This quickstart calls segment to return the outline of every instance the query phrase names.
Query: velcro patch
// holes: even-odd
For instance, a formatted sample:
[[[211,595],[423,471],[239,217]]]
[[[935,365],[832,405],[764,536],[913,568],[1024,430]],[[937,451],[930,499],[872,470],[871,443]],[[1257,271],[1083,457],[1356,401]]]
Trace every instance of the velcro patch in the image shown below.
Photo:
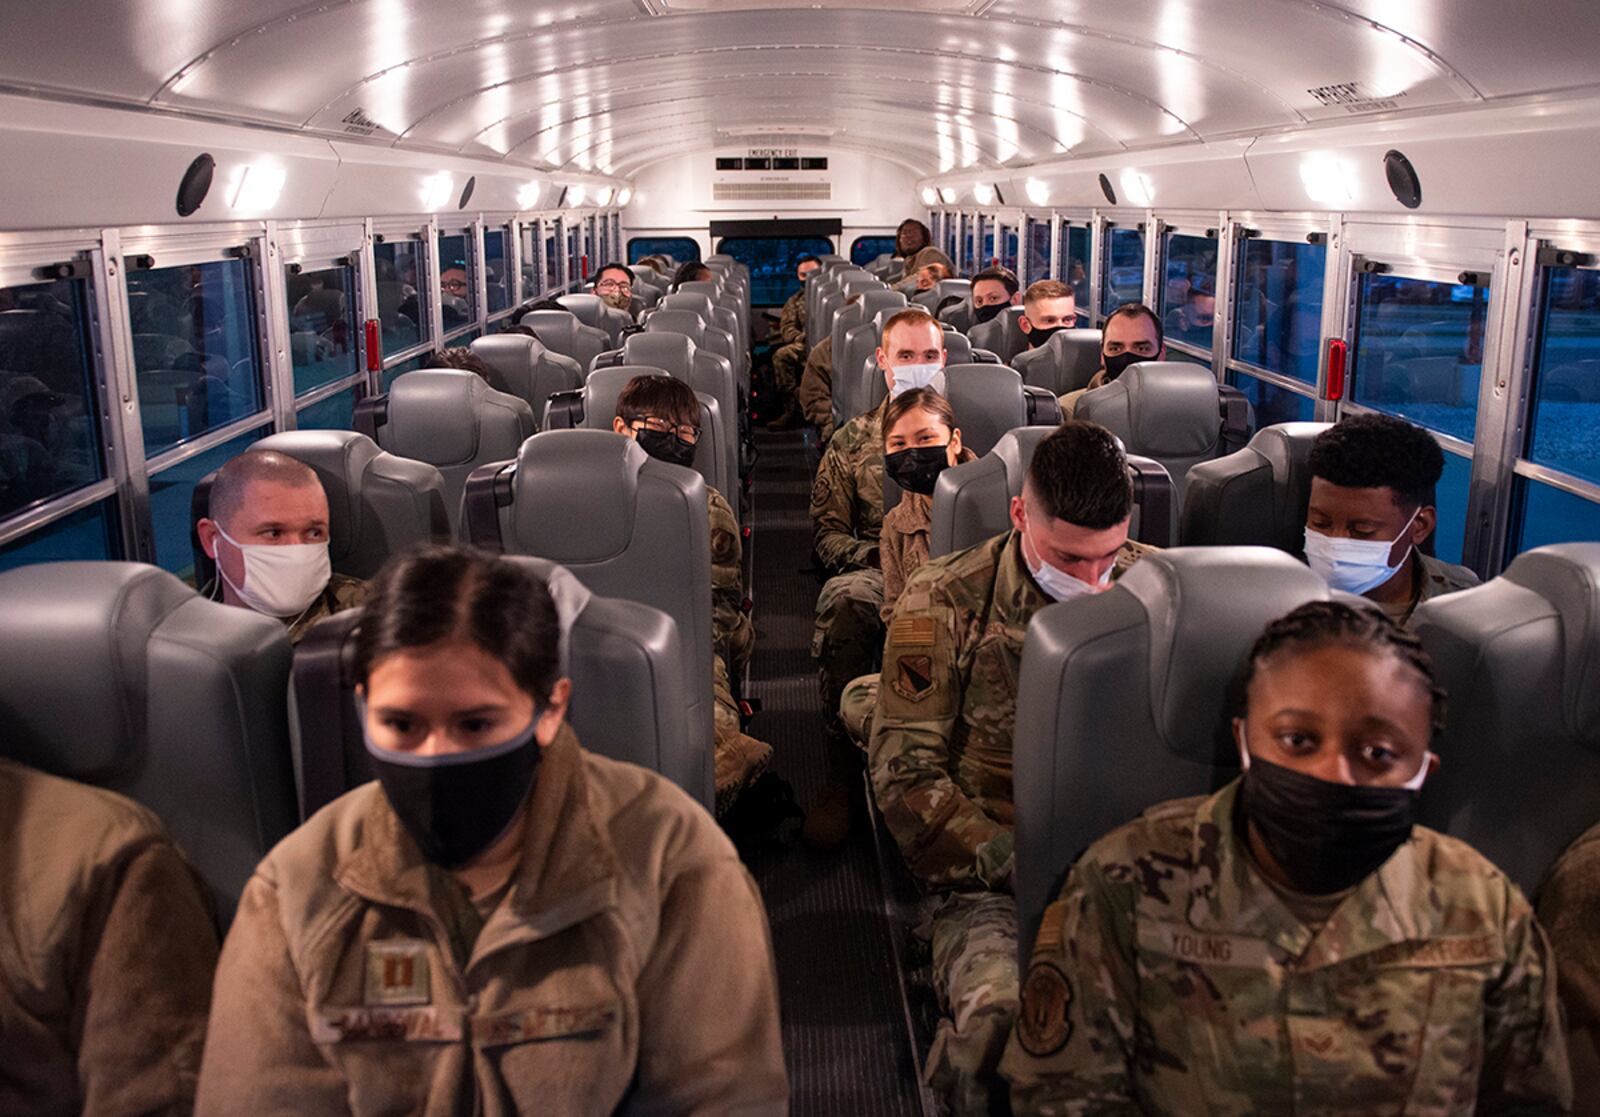
[[[310,1014],[311,1039],[320,1044],[368,1040],[431,1041],[459,1041],[462,1037],[463,1029],[459,1014],[443,1012],[432,1006],[406,1008],[358,1008],[322,1010]]]
[[[617,1018],[617,1010],[610,1005],[563,1007],[540,1007],[507,1013],[472,1021],[473,1038],[480,1046],[503,1046],[526,1042],[573,1037],[597,1033],[606,1030]]]
[[[431,991],[429,979],[429,946],[425,941],[413,939],[389,939],[366,944],[366,959],[365,1004],[370,1005],[422,1005],[431,1002]]]
[[[935,642],[935,620],[930,616],[907,615],[895,616],[891,624],[889,640],[899,646],[906,647],[932,647]]]
[[[1036,1058],[1046,1058],[1060,1051],[1068,1042],[1073,1028],[1068,1014],[1073,1000],[1073,990],[1065,974],[1053,963],[1040,961],[1032,964],[1021,992],[1017,1023],[1017,1037],[1024,1050]]]
[[[895,693],[909,701],[920,702],[936,689],[932,673],[932,657],[924,654],[900,655],[890,686]]]
[[[1454,936],[1398,943],[1379,949],[1361,961],[1366,968],[1433,968],[1505,963],[1505,949],[1500,936],[1490,933],[1473,936]]]
[[[1140,949],[1181,961],[1207,967],[1264,969],[1272,962],[1272,956],[1268,944],[1263,940],[1240,936],[1209,933],[1197,930],[1185,924],[1152,922],[1141,922],[1138,931]]]

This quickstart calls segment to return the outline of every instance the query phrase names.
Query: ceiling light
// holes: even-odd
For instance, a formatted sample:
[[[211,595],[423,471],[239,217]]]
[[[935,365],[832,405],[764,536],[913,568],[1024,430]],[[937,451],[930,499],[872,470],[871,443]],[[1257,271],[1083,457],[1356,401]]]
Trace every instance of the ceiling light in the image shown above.
[[[1129,169],[1123,171],[1120,177],[1123,199],[1134,206],[1150,206],[1153,202],[1153,189],[1149,177],[1135,170]]]
[[[942,202],[947,205],[954,204],[958,197],[958,192],[954,187],[943,186],[938,189],[938,194]]]
[[[631,187],[624,186],[617,195],[616,201],[617,207],[626,207],[631,201],[633,197],[633,191]]]
[[[1028,198],[1034,205],[1043,206],[1049,204],[1050,194],[1050,186],[1042,180],[1035,178],[1029,178],[1025,184],[1025,190]]]
[[[1354,171],[1348,163],[1326,154],[1311,154],[1300,165],[1300,178],[1310,200],[1318,204],[1333,207],[1344,207],[1355,200]]]
[[[599,206],[604,207],[610,205],[614,191],[612,187],[608,186],[602,186],[597,189],[595,197],[595,203]]]
[[[583,205],[587,197],[587,191],[585,186],[581,184],[575,184],[569,187],[567,195],[567,203],[569,207],[578,207]]]
[[[517,203],[520,210],[530,210],[536,208],[542,191],[542,184],[536,181],[531,181],[519,187],[517,194]]]
[[[991,184],[983,183],[973,184],[972,191],[974,200],[980,205],[991,205],[995,199],[995,188]]]
[[[455,199],[453,178],[449,173],[439,172],[423,180],[420,196],[424,210],[434,210],[442,208]]]
[[[939,195],[937,190],[932,187],[924,187],[921,191],[921,198],[924,205],[930,207],[939,203]]]
[[[283,167],[267,164],[242,166],[230,194],[230,205],[236,212],[258,213],[270,210],[277,204],[286,181],[286,171]]]

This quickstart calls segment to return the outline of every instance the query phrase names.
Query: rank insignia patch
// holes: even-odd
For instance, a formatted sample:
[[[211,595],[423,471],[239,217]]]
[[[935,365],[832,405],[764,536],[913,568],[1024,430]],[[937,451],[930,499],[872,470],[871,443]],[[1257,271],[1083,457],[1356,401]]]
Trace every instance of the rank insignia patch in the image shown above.
[[[383,1006],[428,1004],[431,1000],[429,977],[428,944],[420,940],[406,939],[393,939],[370,943],[366,947],[365,1004]]]

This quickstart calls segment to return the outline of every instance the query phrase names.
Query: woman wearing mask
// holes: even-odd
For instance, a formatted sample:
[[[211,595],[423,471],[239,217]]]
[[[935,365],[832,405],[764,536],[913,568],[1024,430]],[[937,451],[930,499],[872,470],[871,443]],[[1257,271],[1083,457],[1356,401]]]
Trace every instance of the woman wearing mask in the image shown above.
[[[1443,699],[1418,641],[1374,609],[1316,601],[1269,625],[1249,657],[1241,707],[1232,725],[1244,775],[1208,798],[1163,803],[1097,842],[1078,860],[1040,926],[1016,1025],[1002,1065],[1017,1115],[1065,1112],[1088,1102],[1108,1110],[1149,1113],[1567,1113],[1571,1090],[1549,947],[1524,896],[1493,864],[1459,841],[1412,824],[1418,791],[1440,764],[1432,750],[1442,719]]]
[[[513,561],[466,549],[427,547],[395,560],[376,580],[353,645],[367,753],[378,778],[328,805],[266,857],[246,887],[219,966],[196,1112],[215,1115],[390,1114],[610,1114],[640,1103],[661,1114],[787,1111],[772,959],[760,898],[730,844],[688,796],[651,772],[586,753],[565,721],[571,685],[559,672],[557,616],[548,591]]]

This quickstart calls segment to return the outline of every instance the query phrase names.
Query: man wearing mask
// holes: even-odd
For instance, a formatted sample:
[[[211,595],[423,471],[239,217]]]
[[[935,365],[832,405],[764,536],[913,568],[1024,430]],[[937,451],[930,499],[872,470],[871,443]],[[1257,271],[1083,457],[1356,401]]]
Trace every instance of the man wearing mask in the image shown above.
[[[1127,538],[1134,497],[1128,466],[1111,433],[1093,423],[1067,422],[1038,445],[1019,496],[1011,501],[1012,531],[923,565],[907,582],[890,623],[869,746],[869,761],[876,800],[914,875],[943,898],[933,920],[933,977],[944,1011],[924,1074],[956,1115],[1004,1112],[1005,1087],[995,1075],[1018,1004],[1016,908],[1012,895],[1013,853],[1012,745],[1018,673],[1025,630],[1034,613],[1054,602],[1099,593],[1148,549]]]
[[[768,427],[772,430],[791,430],[806,422],[797,394],[806,360],[806,325],[805,290],[808,277],[820,269],[821,262],[815,255],[805,255],[797,262],[796,275],[801,287],[783,306],[778,331],[778,344],[771,355],[775,386],[782,402],[783,411]]]
[[[843,690],[851,680],[873,672],[884,636],[880,614],[884,587],[878,546],[883,514],[884,458],[882,424],[891,400],[909,390],[931,386],[943,394],[945,355],[942,327],[925,311],[914,307],[891,316],[885,324],[876,357],[888,387],[888,396],[880,407],[848,421],[832,436],[814,479],[810,504],[815,549],[830,576],[817,599],[812,655],[818,662],[823,706],[829,722],[829,783],[805,824],[804,836],[816,849],[835,850],[847,837],[854,805],[859,799],[860,754],[836,716]]]
[[[1071,287],[1056,280],[1040,280],[1030,285],[1022,297],[1024,312],[1018,323],[1020,328],[1027,338],[1029,348],[1037,348],[1045,344],[1057,333],[1077,327],[1076,298]]]
[[[1430,433],[1401,419],[1375,412],[1348,417],[1315,438],[1309,458],[1312,477],[1305,536],[1306,562],[1334,588],[1367,597],[1397,623],[1405,626],[1421,601],[1479,584],[1472,570],[1444,562],[1420,551],[1438,524],[1433,494],[1444,468],[1443,453]]]
[[[1077,402],[1085,393],[1109,384],[1135,363],[1161,361],[1166,357],[1163,328],[1158,316],[1142,303],[1125,303],[1115,309],[1103,325],[1101,368],[1085,388],[1063,394],[1059,400],[1064,417],[1074,416]]]
[[[1001,313],[1005,308],[1022,302],[1019,283],[1014,273],[1004,267],[996,267],[978,273],[971,279],[971,302],[974,322],[980,324],[990,321]]]
[[[594,293],[608,306],[625,312],[636,319],[642,305],[633,297],[635,275],[630,268],[620,263],[608,263],[599,270],[594,287]]]
[[[209,494],[208,515],[197,522],[196,530],[203,552],[216,563],[217,577],[201,591],[205,596],[281,619],[288,627],[291,642],[297,642],[319,619],[364,604],[367,588],[360,580],[332,572],[329,554],[329,508],[326,495],[314,471],[300,461],[275,451],[252,450],[233,458],[216,472]]]

